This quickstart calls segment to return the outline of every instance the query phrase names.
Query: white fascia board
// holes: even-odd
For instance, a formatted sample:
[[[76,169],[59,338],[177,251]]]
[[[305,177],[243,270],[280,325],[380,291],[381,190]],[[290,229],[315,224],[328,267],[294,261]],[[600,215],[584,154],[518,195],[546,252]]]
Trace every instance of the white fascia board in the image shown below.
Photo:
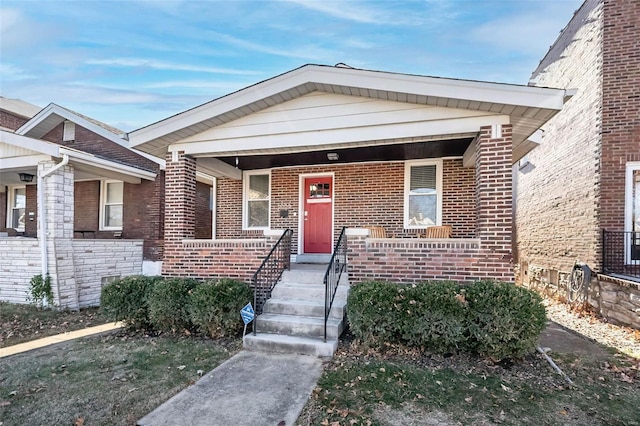
[[[313,146],[318,150],[325,146],[329,146],[342,143],[355,143],[359,142],[401,138],[426,137],[433,135],[439,135],[478,132],[481,126],[510,124],[509,116],[503,115],[492,115],[481,117],[472,117],[430,122],[400,123],[381,126],[357,127],[345,129],[328,129],[319,131],[282,134],[268,134],[252,137],[244,137],[236,139],[214,140],[185,143],[178,143],[168,146],[169,151],[183,151],[189,155],[210,155],[234,153],[240,154],[247,151],[261,150],[266,148],[291,152],[298,148]],[[304,151],[309,150],[305,148],[298,151]]]
[[[44,154],[51,156],[60,157],[60,146],[56,144],[32,138],[18,134],[1,130],[0,131],[0,142],[19,147],[24,148]]]
[[[565,90],[495,83],[409,75],[363,70],[307,65],[215,100],[130,133],[129,138],[130,146],[136,146],[233,110],[307,83],[315,83],[420,95],[447,98],[560,110],[565,96]]]
[[[29,167],[33,167],[37,166],[38,162],[45,161],[50,161],[52,158],[52,156],[46,155],[28,155],[30,156],[13,157],[5,159],[0,159],[0,171],[10,171],[13,169],[23,169]]]
[[[69,155],[72,162],[76,162],[81,164],[85,164],[109,171],[147,180],[154,180],[156,176],[155,173],[129,166],[107,160],[102,158],[96,157],[90,154],[75,150],[61,148],[59,153]]]
[[[157,164],[164,169],[164,160],[149,154],[131,148],[127,142],[118,135],[102,127],[97,125],[82,117],[64,108],[52,103],[46,107],[30,120],[18,129],[16,131],[17,134],[25,135],[38,126],[43,121],[52,114],[58,115],[64,119],[71,121],[78,125],[115,143]]]

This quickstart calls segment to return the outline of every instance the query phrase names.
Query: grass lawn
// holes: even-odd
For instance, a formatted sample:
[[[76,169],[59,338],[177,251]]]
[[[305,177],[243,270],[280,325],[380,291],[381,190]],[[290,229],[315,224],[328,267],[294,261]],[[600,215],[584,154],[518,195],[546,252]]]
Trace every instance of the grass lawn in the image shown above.
[[[0,359],[0,426],[23,425],[133,425],[140,418],[231,356],[241,348],[241,339],[221,341],[180,336],[151,336],[121,330],[110,334],[80,339]]]
[[[298,420],[297,425],[454,425],[458,424],[553,425],[640,425],[640,361],[610,351],[596,357],[578,357],[566,354],[552,354],[556,363],[574,380],[575,386],[571,387],[555,373],[540,354],[533,354],[518,362],[497,364],[462,355],[448,356],[423,354],[398,347],[389,347],[382,351],[373,351],[348,340],[342,342],[335,357],[327,366],[309,402]]]
[[[31,305],[22,305],[0,302],[0,347],[5,347],[31,340],[102,324],[108,322],[100,312],[98,308],[92,308],[84,309],[78,312],[66,311],[58,311],[50,309],[38,309]]]

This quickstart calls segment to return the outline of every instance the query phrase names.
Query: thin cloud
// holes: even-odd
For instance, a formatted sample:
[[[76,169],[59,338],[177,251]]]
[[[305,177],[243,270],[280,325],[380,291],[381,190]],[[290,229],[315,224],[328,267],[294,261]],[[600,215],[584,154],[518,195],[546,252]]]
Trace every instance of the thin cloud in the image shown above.
[[[192,80],[180,80],[176,81],[164,81],[142,85],[144,88],[151,89],[177,88],[196,89],[214,89],[233,90],[253,84],[253,82],[243,82],[243,83],[227,81],[214,81]]]
[[[344,20],[365,24],[404,25],[418,25],[423,22],[419,16],[402,15],[397,13],[391,14],[387,10],[374,8],[362,1],[355,2],[337,1],[332,1],[322,2],[311,0],[285,0],[316,12],[320,12],[330,16]]]
[[[37,77],[34,75],[29,73],[21,68],[16,66],[12,64],[0,62],[0,79],[5,81],[10,80],[21,80],[34,79]]]
[[[259,75],[261,72],[250,70],[244,70],[225,68],[211,67],[174,63],[149,59],[129,58],[124,58],[102,59],[91,59],[84,62],[88,65],[101,65],[117,67],[130,67],[132,68],[143,67],[161,70],[196,72],[218,74],[241,75]]]

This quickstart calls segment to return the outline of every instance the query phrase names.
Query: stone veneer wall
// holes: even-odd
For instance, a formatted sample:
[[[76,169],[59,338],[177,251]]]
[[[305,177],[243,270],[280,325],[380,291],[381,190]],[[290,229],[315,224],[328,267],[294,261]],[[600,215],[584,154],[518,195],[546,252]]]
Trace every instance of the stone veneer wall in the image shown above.
[[[33,238],[11,237],[0,237],[0,300],[13,303],[28,303],[27,299],[31,278],[36,275],[41,274],[41,255],[38,240]]]
[[[72,241],[76,285],[78,294],[78,307],[99,306],[102,287],[113,279],[142,273],[143,251],[143,240],[85,240],[77,239]]]

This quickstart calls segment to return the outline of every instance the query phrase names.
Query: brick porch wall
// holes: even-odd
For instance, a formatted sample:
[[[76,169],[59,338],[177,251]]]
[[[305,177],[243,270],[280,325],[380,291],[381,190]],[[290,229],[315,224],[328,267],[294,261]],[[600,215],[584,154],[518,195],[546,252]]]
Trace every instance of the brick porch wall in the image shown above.
[[[474,186],[475,201],[468,203],[476,209],[475,220],[469,225],[475,228],[475,238],[454,240],[419,240],[370,239],[365,236],[348,236],[349,275],[352,282],[359,282],[369,279],[382,279],[397,282],[416,282],[430,280],[452,279],[467,282],[487,278],[510,282],[514,280],[511,250],[512,212],[512,130],[510,125],[502,126],[502,137],[492,139],[491,127],[481,127],[477,144]]]
[[[7,197],[6,186],[2,185],[1,187],[0,185],[0,231],[2,231],[6,228],[6,224],[7,202]]]
[[[0,127],[8,128],[15,131],[23,125],[28,121],[28,119],[13,114],[7,111],[0,110]]]

